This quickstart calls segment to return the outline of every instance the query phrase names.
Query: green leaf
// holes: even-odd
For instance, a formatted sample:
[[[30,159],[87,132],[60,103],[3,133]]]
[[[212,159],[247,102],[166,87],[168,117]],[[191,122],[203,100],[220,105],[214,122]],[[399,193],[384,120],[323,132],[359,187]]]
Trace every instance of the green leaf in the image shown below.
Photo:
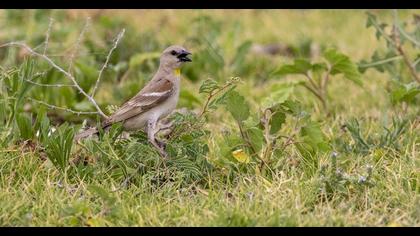
[[[286,112],[291,114],[292,116],[299,117],[304,117],[309,115],[304,110],[301,103],[295,100],[286,100],[285,102],[280,105],[284,108]]]
[[[226,106],[227,110],[231,113],[235,120],[239,122],[241,122],[245,120],[249,117],[250,113],[249,111],[249,107],[248,103],[244,100],[246,99],[236,91],[232,90],[227,97],[226,102]]]
[[[302,83],[304,83],[304,81],[298,81],[294,80],[294,81],[287,82],[285,83],[281,83],[273,85],[268,97],[265,98],[262,102],[262,106],[267,108],[275,106],[277,104],[282,103],[288,99],[289,99],[294,90],[296,86]]]
[[[306,125],[302,127],[300,131],[300,135],[302,138],[304,143],[308,145],[311,149],[309,151],[313,153],[319,151],[323,151],[321,152],[327,151],[329,150],[329,146],[319,124],[315,122],[311,121],[309,121]]]
[[[232,91],[237,87],[235,86],[231,86],[230,88],[220,93],[223,93],[221,94],[220,94],[215,98],[210,101],[208,107],[210,109],[216,109],[219,105],[224,104],[225,104],[227,98],[231,91]]]
[[[274,75],[283,76],[290,74],[307,74],[309,70],[313,69],[311,64],[308,60],[304,59],[295,59],[294,62],[294,64],[289,65],[285,65],[281,67],[276,71],[275,70]]]
[[[325,59],[330,63],[331,69],[330,74],[334,75],[337,74],[343,74],[345,78],[346,78],[354,82],[360,86],[363,84],[360,78],[361,76],[358,70],[358,67],[351,61],[349,57],[341,53],[334,49],[330,49],[326,51],[325,50],[324,55]]]
[[[420,88],[417,84],[416,82],[413,82],[409,84],[403,84],[397,85],[398,87],[391,92],[391,101],[395,106],[395,104],[403,102],[412,103],[417,95],[420,94]]]
[[[313,64],[312,65],[312,71],[317,72],[317,73],[322,72],[328,69],[327,65],[324,63],[315,63]]]
[[[260,151],[262,147],[264,142],[264,138],[263,131],[260,129],[256,127],[252,127],[246,130],[246,131],[250,140],[250,141],[256,152]]]
[[[279,109],[275,111],[274,112],[272,115],[270,125],[271,125],[270,132],[272,134],[274,134],[278,132],[281,128],[284,123],[285,123],[286,119],[286,113]]]
[[[375,24],[377,20],[376,16],[370,12],[366,12],[366,13],[368,16],[366,24],[366,28],[368,28],[375,25]]]
[[[388,26],[387,24],[378,22],[377,17],[373,14],[371,12],[367,12],[368,18],[367,16],[366,28],[372,27],[376,29],[376,34],[375,32],[376,39],[378,39],[379,40],[381,36],[383,36],[384,31],[387,26]]]
[[[206,79],[202,84],[199,89],[199,93],[205,93],[209,94],[213,91],[219,88],[221,88],[220,87],[216,81],[211,79]]]
[[[378,51],[376,49],[374,53],[371,57],[371,61],[369,62],[365,60],[360,61],[360,63],[358,63],[358,68],[361,73],[364,73],[367,69],[372,68],[373,68],[380,72],[384,72],[386,70],[396,62],[402,59],[402,57],[398,55],[392,50],[388,51],[385,56],[380,56]]]

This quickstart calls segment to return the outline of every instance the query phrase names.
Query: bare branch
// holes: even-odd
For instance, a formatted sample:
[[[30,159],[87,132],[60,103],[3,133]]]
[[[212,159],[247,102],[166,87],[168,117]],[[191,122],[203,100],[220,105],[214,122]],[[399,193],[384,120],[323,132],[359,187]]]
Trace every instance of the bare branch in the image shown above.
[[[73,49],[69,59],[69,64],[68,71],[70,74],[70,72],[72,68],[74,59],[79,48],[80,44],[82,41],[84,35],[87,30],[90,21],[90,17],[87,17],[86,20],[86,22],[84,26],[79,35],[75,45]]]
[[[46,36],[44,44],[44,48],[43,55],[46,55],[49,39],[52,26],[53,22],[53,18],[51,16],[49,19],[49,23],[48,28],[46,34]]]
[[[43,105],[46,106],[51,109],[60,110],[66,111],[77,115],[92,114],[98,114],[98,112],[91,112],[81,111],[77,111],[67,108],[57,106],[49,104],[45,102],[31,98],[27,98],[30,100]]]
[[[26,82],[39,86],[46,87],[75,87],[74,85],[68,84],[45,84],[34,82],[35,81],[25,79]]]
[[[3,47],[14,46],[21,47],[25,49],[33,55],[34,55],[41,58],[47,62],[53,67],[59,71],[63,74],[69,79],[70,79],[73,84],[81,94],[82,94],[94,105],[96,109],[98,114],[99,114],[104,118],[108,118],[105,114],[100,108],[97,104],[95,100],[84,91],[79,85],[73,75],[66,71],[45,55],[36,52],[31,48],[24,43],[18,42],[12,42],[1,45],[0,44],[0,48]]]
[[[400,32],[399,27],[398,29],[399,24],[398,19],[397,10],[393,10],[394,19],[392,33],[391,35],[392,41],[398,53],[402,56],[405,63],[409,69],[410,72],[414,79],[419,83],[420,83],[420,76],[417,74],[416,69],[412,64],[412,63],[409,58],[409,57],[403,48],[401,43]]]
[[[99,84],[100,80],[102,76],[103,72],[107,66],[112,53],[116,48],[119,42],[124,35],[125,31],[125,29],[124,29],[119,33],[114,41],[113,47],[110,50],[108,54],[105,62],[102,67],[100,71],[96,82],[92,92],[91,95],[91,97],[94,97]]]

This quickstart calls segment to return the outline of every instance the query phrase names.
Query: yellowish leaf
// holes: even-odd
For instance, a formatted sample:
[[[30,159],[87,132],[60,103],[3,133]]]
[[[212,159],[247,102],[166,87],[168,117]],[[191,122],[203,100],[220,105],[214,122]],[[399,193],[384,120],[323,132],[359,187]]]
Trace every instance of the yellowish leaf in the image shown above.
[[[234,158],[238,161],[242,163],[248,163],[250,162],[250,158],[249,157],[243,150],[244,149],[240,149],[233,151],[232,154]]]

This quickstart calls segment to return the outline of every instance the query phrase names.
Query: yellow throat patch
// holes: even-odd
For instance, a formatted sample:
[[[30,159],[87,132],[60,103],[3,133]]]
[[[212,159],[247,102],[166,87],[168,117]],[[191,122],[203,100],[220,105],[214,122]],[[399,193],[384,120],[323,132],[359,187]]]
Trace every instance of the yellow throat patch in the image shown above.
[[[180,76],[181,74],[180,69],[175,69],[174,72],[176,76]]]

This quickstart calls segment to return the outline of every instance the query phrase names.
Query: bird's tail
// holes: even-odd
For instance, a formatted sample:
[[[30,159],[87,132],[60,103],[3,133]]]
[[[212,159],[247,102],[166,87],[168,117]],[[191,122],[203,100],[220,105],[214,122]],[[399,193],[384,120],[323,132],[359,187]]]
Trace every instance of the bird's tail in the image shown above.
[[[98,129],[96,127],[92,127],[88,129],[81,132],[74,137],[74,139],[76,142],[82,139],[88,138],[89,137],[98,133]]]

